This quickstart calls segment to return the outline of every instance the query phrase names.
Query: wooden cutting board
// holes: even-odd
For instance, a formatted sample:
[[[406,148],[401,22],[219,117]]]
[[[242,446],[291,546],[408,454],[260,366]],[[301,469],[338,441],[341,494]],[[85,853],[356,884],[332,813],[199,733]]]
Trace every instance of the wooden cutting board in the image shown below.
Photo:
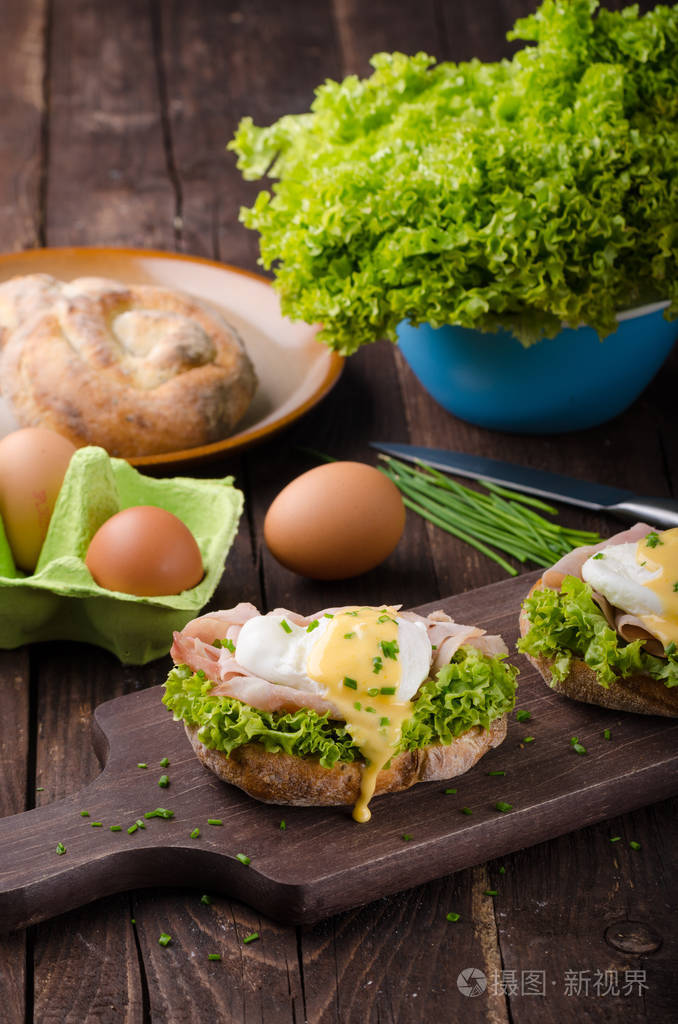
[[[619,713],[572,702],[551,692],[523,657],[514,657],[521,670],[517,707],[531,712],[531,721],[520,723],[512,713],[507,739],[466,775],[448,783],[420,784],[408,791],[374,799],[372,820],[364,826],[352,821],[349,808],[296,808],[264,805],[214,778],[196,759],[182,728],[161,704],[161,686],[106,702],[94,712],[94,743],[104,767],[101,776],[75,796],[0,820],[0,931],[29,925],[114,892],[149,885],[192,885],[232,896],[285,923],[307,923],[678,793],[678,720]],[[513,649],[520,601],[538,574],[534,573],[444,600],[418,610],[443,607],[458,621],[482,625],[490,632],[500,632]],[[142,817],[159,806],[173,811],[172,819]],[[575,754],[570,741],[575,735],[587,749],[586,755]],[[495,808],[499,800],[513,805],[505,814]],[[167,789],[157,785],[163,773],[170,779]],[[138,818],[147,826],[127,833]],[[238,860],[238,853],[250,858],[249,865]],[[223,825],[208,825],[208,819],[220,819]]]

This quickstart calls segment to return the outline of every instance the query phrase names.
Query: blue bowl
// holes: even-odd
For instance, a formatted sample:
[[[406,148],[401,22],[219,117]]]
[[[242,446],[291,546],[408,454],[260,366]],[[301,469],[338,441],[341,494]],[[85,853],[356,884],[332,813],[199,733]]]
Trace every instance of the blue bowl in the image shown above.
[[[398,325],[399,349],[424,387],[446,410],[463,419],[486,428],[523,433],[556,433],[594,427],[621,413],[640,395],[669,354],[678,335],[678,320],[668,322],[662,314],[668,303],[662,302],[618,314],[618,330],[601,343],[594,329],[565,327],[554,339],[544,339],[526,349],[507,330],[493,334],[452,325],[435,329],[428,325],[416,327],[405,321]]]

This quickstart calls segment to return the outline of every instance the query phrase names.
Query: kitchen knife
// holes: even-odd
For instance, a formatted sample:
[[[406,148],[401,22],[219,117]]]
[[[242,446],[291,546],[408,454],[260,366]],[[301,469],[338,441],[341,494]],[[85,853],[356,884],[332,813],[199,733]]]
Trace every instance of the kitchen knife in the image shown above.
[[[371,446],[396,458],[411,462],[424,462],[436,468],[459,475],[488,481],[521,491],[598,511],[608,512],[629,521],[644,521],[663,528],[678,527],[678,501],[674,499],[638,496],[631,491],[462,452],[398,444],[371,442]]]

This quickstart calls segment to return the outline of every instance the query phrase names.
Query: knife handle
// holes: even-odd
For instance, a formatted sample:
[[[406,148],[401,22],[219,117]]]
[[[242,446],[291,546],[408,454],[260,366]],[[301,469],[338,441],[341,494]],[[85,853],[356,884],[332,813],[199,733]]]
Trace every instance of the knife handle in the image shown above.
[[[650,497],[639,497],[610,506],[604,510],[631,521],[644,521],[656,526],[666,529],[673,527],[678,527],[678,501],[670,498],[665,499]]]

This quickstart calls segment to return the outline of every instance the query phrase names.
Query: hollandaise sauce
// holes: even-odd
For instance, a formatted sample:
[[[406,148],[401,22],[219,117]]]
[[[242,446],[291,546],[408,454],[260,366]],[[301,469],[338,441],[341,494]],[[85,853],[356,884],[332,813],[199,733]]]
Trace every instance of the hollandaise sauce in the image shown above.
[[[307,673],[326,688],[327,696],[345,718],[347,729],[364,756],[366,762],[362,772],[359,797],[353,809],[353,818],[359,822],[367,822],[371,816],[368,805],[375,789],[378,774],[391,758],[400,736],[403,723],[412,713],[412,702],[399,700],[398,691],[401,675],[401,663],[398,643],[399,633],[395,608],[358,607],[337,612],[310,652]]]
[[[644,583],[644,586],[653,591],[660,599],[663,610],[663,615],[642,615],[641,619],[648,628],[666,647],[671,643],[678,644],[678,527],[661,532],[652,531],[637,544],[636,561],[648,571],[657,572],[656,576]]]

